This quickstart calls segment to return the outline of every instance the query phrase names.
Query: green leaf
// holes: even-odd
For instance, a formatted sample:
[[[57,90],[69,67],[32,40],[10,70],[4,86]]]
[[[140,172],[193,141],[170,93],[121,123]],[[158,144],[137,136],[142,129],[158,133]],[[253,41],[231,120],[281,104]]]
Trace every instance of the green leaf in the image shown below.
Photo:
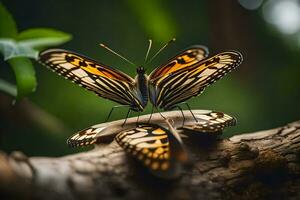
[[[39,51],[35,50],[26,44],[24,44],[21,42],[16,42],[15,40],[7,38],[2,38],[4,39],[0,39],[0,50],[2,53],[4,57],[4,60],[7,60],[16,57],[27,57],[37,59],[38,53],[38,52]]]
[[[72,37],[71,35],[64,32],[53,29],[45,28],[32,28],[34,29],[29,29],[22,32],[17,36],[17,39],[22,46],[24,46],[34,48],[42,48],[50,46],[56,46],[64,43],[70,40]]]
[[[15,22],[12,16],[11,15],[1,3],[0,4],[0,38],[3,37],[8,37],[15,38],[17,35],[17,27]]]
[[[7,82],[7,81],[0,79],[0,90],[3,91],[8,94],[15,97],[17,96],[17,90],[15,86],[15,85],[12,84]]]
[[[17,87],[17,100],[18,100],[34,91],[36,87],[36,80],[34,68],[32,62],[27,58],[23,58],[19,57],[21,58],[13,58],[8,60],[9,63],[13,69],[16,77]]]
[[[52,29],[42,28],[37,28],[33,29],[30,29],[22,32],[18,35],[16,40],[9,38],[0,38],[0,50],[4,56],[4,61],[16,57],[27,57],[37,59],[38,53],[37,49],[44,48],[50,46],[54,46],[59,45],[68,41],[71,39],[71,35],[63,32]]]
[[[17,37],[17,41],[13,39],[9,38],[0,38],[0,50],[3,55],[5,60],[7,60],[16,57],[27,57],[37,59],[38,53],[36,49],[59,45],[71,39],[71,35],[63,32],[52,29],[41,28],[31,29],[21,32]]]

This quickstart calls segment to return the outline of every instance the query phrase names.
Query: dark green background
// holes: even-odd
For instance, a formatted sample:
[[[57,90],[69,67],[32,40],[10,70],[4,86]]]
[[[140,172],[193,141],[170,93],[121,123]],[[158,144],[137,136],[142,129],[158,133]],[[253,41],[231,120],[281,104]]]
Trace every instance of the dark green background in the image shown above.
[[[135,76],[135,68],[99,47],[98,43],[103,42],[137,64],[143,64],[148,39],[152,38],[154,42],[153,53],[165,42],[176,36],[177,41],[165,50],[149,67],[153,69],[158,66],[179,51],[191,45],[200,44],[209,47],[211,55],[227,50],[232,49],[240,51],[244,57],[244,62],[239,68],[205,90],[201,96],[194,98],[189,101],[192,108],[199,109],[210,109],[224,112],[236,117],[238,121],[237,126],[229,129],[225,132],[226,136],[244,132],[251,132],[276,127],[295,120],[299,119],[299,113],[300,53],[299,44],[293,42],[290,36],[282,34],[271,25],[266,23],[262,15],[262,6],[255,10],[246,10],[235,0],[221,1],[202,1],[196,0],[182,1],[160,0],[144,1],[133,0],[121,1],[114,0],[108,1],[91,0],[87,1],[56,0],[48,1],[39,1],[29,0],[25,1],[9,0],[2,2],[13,15],[18,25],[19,30],[35,27],[49,27],[64,31],[73,35],[73,40],[60,47],[78,52],[110,65],[131,75]],[[72,151],[66,144],[66,139],[75,132],[103,121],[111,108],[115,103],[100,98],[51,72],[35,62],[38,85],[37,90],[26,99],[47,113],[53,115],[67,127],[67,131],[53,131],[37,124],[43,122],[47,124],[47,118],[38,113],[34,115],[38,123],[26,119],[22,105],[11,106],[11,99],[4,94],[0,93],[1,112],[0,117],[0,145],[2,150],[9,152],[13,150],[20,150],[29,155],[63,155]],[[13,73],[7,65],[1,60],[0,72],[2,76],[14,83]],[[113,119],[123,118],[128,110],[124,109],[114,113]]]

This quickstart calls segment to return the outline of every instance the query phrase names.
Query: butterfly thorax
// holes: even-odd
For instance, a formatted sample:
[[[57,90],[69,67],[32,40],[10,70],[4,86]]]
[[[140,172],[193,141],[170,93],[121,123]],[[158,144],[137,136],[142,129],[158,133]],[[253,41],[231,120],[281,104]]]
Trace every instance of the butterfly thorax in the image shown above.
[[[137,96],[139,99],[143,107],[143,108],[147,105],[148,101],[148,84],[147,82],[148,78],[146,74],[145,73],[145,69],[142,67],[138,67],[137,70],[137,76],[135,77],[136,85]]]

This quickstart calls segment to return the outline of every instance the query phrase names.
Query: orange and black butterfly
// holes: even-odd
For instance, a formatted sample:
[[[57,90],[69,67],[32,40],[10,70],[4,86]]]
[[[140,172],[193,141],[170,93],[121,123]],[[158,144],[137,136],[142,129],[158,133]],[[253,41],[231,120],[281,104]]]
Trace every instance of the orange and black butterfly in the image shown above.
[[[213,134],[217,135],[217,134],[222,132],[226,127],[235,126],[236,124],[236,119],[229,115],[222,112],[213,111],[209,110],[199,110],[195,112],[195,116],[197,120],[197,123],[188,123],[182,126],[178,125],[177,129],[179,130],[192,131],[196,133],[206,133]],[[95,144],[107,143],[108,141],[112,141],[121,131],[125,130],[121,127],[113,129],[106,123],[102,124],[97,124],[82,130],[74,134],[67,140],[67,144],[71,147],[80,147],[87,146]],[[133,124],[131,128],[130,125],[127,130],[132,128],[136,128],[136,124]]]
[[[131,110],[139,112],[144,110],[149,100],[155,108],[160,108],[164,110],[171,110],[178,106],[178,104],[200,94],[209,85],[221,78],[226,74],[241,64],[242,60],[242,55],[236,51],[229,51],[223,52],[208,58],[208,51],[206,47],[202,46],[192,46],[172,58],[164,64],[154,69],[148,77],[143,66],[136,67],[137,74],[135,79],[118,70],[112,68],[87,57],[70,51],[58,49],[51,49],[43,51],[39,55],[39,61],[60,75],[95,93],[99,96],[109,99],[123,105],[129,106],[129,110],[127,116]],[[149,51],[151,45],[149,45],[147,56]]]
[[[107,143],[108,136],[113,139],[132,157],[139,161],[152,173],[157,176],[164,178],[174,178],[180,175],[180,169],[188,160],[188,155],[185,149],[181,136],[189,137],[195,134],[199,134],[206,133],[212,135],[218,135],[227,127],[236,125],[236,119],[224,113],[220,112],[205,110],[200,111],[202,112],[196,112],[195,115],[199,123],[188,124],[181,127],[173,127],[170,123],[170,119],[160,125],[148,123],[140,123],[129,128],[123,129],[112,129],[108,124],[100,124],[89,127],[76,133],[67,140],[68,145],[71,147],[81,147],[96,144]],[[185,134],[182,130],[186,130]]]

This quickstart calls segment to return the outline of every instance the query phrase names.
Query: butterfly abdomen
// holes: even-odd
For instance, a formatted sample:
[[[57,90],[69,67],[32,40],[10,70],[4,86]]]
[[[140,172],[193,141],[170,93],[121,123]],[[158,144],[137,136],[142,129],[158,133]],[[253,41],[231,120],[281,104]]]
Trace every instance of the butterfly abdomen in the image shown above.
[[[137,70],[136,83],[137,84],[136,86],[138,94],[138,98],[139,97],[143,107],[145,107],[147,105],[148,101],[148,82],[147,84],[148,79],[146,74],[143,72],[145,72],[143,68],[141,67],[140,66]]]

